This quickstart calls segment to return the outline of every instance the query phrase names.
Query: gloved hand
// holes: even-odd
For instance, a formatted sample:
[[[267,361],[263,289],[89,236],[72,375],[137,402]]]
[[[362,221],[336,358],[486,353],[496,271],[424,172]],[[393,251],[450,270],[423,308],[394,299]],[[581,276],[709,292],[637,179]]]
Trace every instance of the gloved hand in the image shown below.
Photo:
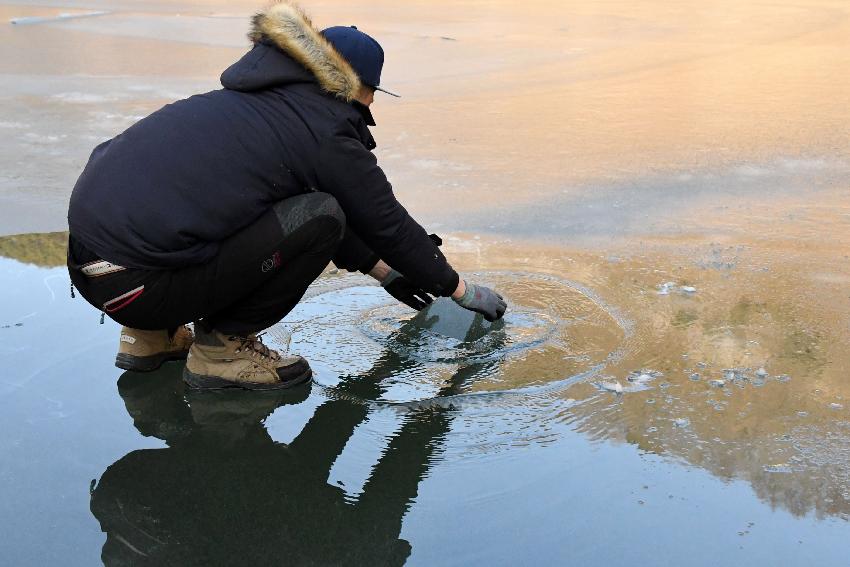
[[[417,311],[425,307],[433,302],[432,297],[425,291],[414,284],[397,271],[391,270],[389,274],[381,281],[381,286],[391,295],[399,301],[411,307]]]
[[[502,296],[487,287],[469,283],[464,280],[466,288],[465,293],[459,298],[452,298],[458,305],[472,311],[482,314],[486,320],[492,322],[502,317],[506,311],[507,305]]]

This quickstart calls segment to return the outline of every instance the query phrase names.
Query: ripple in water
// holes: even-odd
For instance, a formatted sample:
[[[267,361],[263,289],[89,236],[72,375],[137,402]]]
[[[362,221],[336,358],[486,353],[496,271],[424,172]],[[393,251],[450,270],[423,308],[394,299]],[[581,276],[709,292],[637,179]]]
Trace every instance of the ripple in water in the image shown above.
[[[297,307],[284,323],[297,351],[308,358],[316,371],[315,381],[326,388],[329,395],[357,399],[363,402],[419,407],[425,404],[462,404],[484,397],[507,398],[549,394],[594,375],[623,354],[624,345],[630,333],[630,324],[589,290],[565,280],[541,274],[508,272],[487,272],[471,275],[474,280],[498,289],[510,306],[503,323],[478,340],[465,342],[419,328],[409,322],[416,313],[391,299],[380,287],[358,285],[361,280],[351,277],[352,287],[343,287],[339,278],[328,292],[320,289]],[[280,328],[273,328],[269,334],[278,347],[286,342]]]

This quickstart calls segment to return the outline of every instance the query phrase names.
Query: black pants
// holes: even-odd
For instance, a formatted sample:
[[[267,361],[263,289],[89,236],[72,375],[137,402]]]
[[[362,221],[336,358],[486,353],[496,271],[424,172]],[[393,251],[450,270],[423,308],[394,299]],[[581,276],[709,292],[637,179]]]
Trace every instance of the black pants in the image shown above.
[[[345,218],[335,198],[323,193],[310,193],[280,201],[253,223],[222,242],[217,256],[205,264],[176,269],[160,270],[129,269],[92,278],[81,274],[80,266],[98,258],[70,237],[68,266],[72,282],[86,300],[120,324],[137,329],[173,329],[185,323],[202,319],[205,327],[227,334],[243,335],[259,331],[276,323],[294,308],[308,287],[330,262],[344,233]]]

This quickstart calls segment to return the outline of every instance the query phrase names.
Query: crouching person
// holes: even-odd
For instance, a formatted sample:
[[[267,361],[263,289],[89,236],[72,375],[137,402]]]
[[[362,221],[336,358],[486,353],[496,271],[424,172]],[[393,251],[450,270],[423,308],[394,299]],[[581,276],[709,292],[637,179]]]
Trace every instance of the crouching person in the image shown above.
[[[183,379],[192,387],[270,389],[290,387],[310,379],[311,368],[301,356],[283,356],[264,345],[256,333],[280,321],[299,302],[307,288],[332,260],[339,268],[371,274],[392,296],[418,310],[428,304],[432,295],[453,297],[460,306],[482,313],[490,321],[503,316],[506,302],[491,289],[462,281],[431,238],[396,199],[372,152],[376,145],[367,126],[375,124],[369,108],[379,87],[384,52],[374,39],[353,27],[335,27],[318,32],[299,8],[285,1],[254,17],[250,36],[254,47],[221,75],[223,88],[169,104],[95,149],[72,194],[68,217],[70,230],[68,264],[72,282],[86,300],[123,326],[115,365],[140,372],[157,369],[164,361],[188,357]],[[195,321],[195,337],[184,324]]]

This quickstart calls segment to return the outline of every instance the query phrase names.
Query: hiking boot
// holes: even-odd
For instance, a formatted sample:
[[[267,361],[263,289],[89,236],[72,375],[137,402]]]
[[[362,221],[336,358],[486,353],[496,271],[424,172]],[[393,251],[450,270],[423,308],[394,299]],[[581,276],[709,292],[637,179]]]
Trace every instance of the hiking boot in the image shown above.
[[[118,352],[115,363],[118,368],[140,372],[149,372],[157,369],[166,361],[186,359],[193,340],[192,330],[185,326],[180,326],[171,337],[167,330],[148,331],[122,327]]]
[[[216,331],[208,332],[196,327],[198,334],[189,354],[183,377],[185,383],[192,388],[205,389],[240,388],[255,390],[267,390],[288,388],[307,381],[312,377],[312,372],[306,360],[299,356],[284,356],[264,345],[259,337],[253,334],[244,337],[223,334]]]

